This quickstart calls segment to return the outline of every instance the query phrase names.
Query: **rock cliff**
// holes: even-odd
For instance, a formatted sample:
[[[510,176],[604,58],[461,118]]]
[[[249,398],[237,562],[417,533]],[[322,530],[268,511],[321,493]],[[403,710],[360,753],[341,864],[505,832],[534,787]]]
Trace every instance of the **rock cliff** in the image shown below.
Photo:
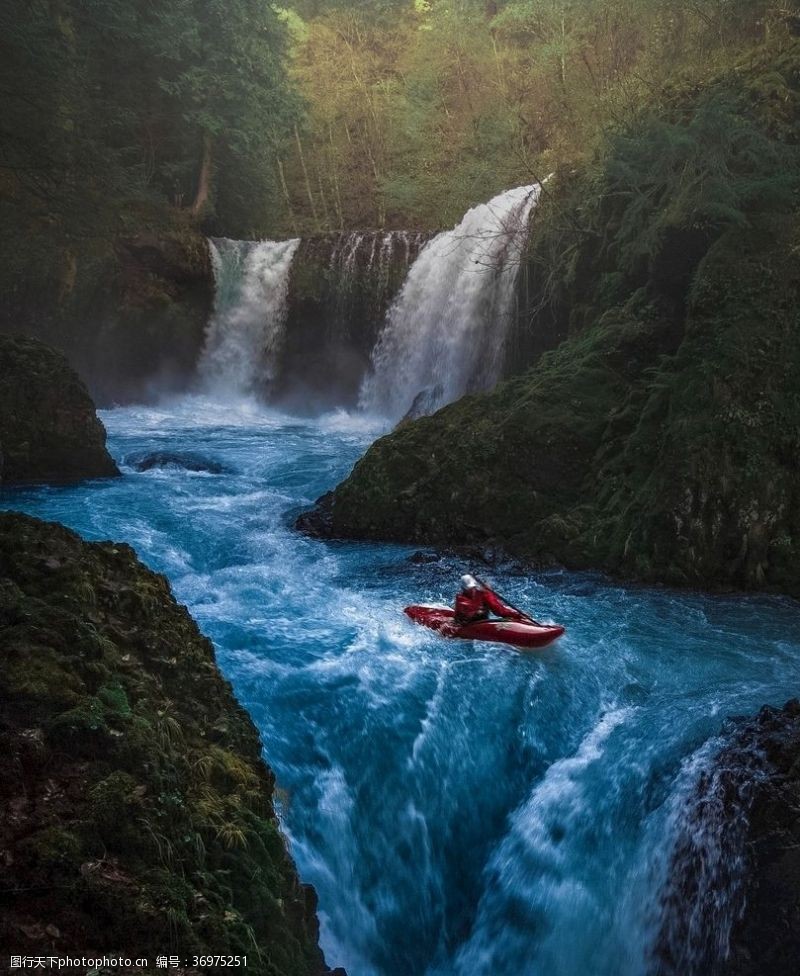
[[[135,957],[179,952],[182,959],[209,953],[247,955],[247,972],[256,976],[315,976],[327,971],[317,941],[316,897],[312,889],[299,882],[273,809],[274,776],[262,760],[258,734],[216,666],[213,649],[184,608],[176,603],[166,579],[146,569],[127,545],[89,544],[64,527],[9,513],[0,515],[0,769],[5,811],[0,824],[0,946],[26,955],[113,952]]]
[[[663,917],[655,952],[654,972],[662,976],[796,976],[800,949],[800,702],[794,700],[781,709],[766,707],[754,718],[736,723],[728,731],[728,742],[699,783],[688,809],[672,858],[669,882],[663,901]]]

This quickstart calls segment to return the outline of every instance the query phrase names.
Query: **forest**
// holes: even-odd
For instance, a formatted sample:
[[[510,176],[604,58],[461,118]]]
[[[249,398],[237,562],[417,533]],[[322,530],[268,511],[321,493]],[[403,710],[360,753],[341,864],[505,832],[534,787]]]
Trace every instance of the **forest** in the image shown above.
[[[757,0],[370,0],[358,3],[301,1],[281,7],[257,0],[6,0],[0,12],[0,179],[3,225],[64,242],[107,237],[159,222],[189,221],[213,233],[250,237],[362,227],[440,228],[451,224],[469,206],[507,187],[579,165],[601,153],[610,133],[624,131],[644,108],[654,113],[670,88],[686,82],[698,87],[757,45],[780,45],[800,27],[796,5]]]
[[[792,97],[771,64],[790,55],[800,32],[800,7],[793,0],[299,0],[283,7],[263,0],[7,0],[0,9],[0,329],[26,331],[62,347],[104,398],[134,389],[169,349],[168,372],[185,376],[193,369],[210,301],[206,237],[283,238],[342,230],[434,230],[452,226],[470,208],[515,185],[527,185],[552,175],[604,181],[609,161],[625,149],[615,165],[621,193],[638,195],[641,213],[669,194],[668,222],[709,220],[708,201],[699,199],[715,188],[725,194],[727,169],[762,166],[757,131],[739,132],[730,119],[742,94],[737,77],[750,72],[750,94],[780,111]],[[680,106],[666,124],[671,107],[727,77],[739,92],[708,100],[693,121]],[[795,140],[784,126],[773,206],[785,207],[787,187],[798,174],[786,145]],[[545,188],[566,235],[594,220]],[[712,221],[739,220],[742,210],[728,199],[711,199]],[[637,166],[656,156],[662,161],[652,187]]]

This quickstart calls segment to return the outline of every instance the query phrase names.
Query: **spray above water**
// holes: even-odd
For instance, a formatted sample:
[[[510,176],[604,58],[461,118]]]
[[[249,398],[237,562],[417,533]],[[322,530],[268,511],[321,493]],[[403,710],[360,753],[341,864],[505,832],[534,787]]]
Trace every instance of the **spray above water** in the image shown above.
[[[364,410],[398,419],[409,412],[429,413],[469,392],[490,389],[502,376],[506,339],[514,307],[515,290],[522,253],[528,238],[529,218],[542,190],[538,184],[512,189],[469,211],[455,229],[439,234],[425,246],[412,267],[373,350],[371,371],[362,385],[360,404]]]
[[[208,241],[216,285],[215,309],[207,330],[205,345],[199,366],[199,371],[205,390],[216,394],[237,395],[266,391],[275,375],[276,357],[282,342],[286,323],[289,274],[299,239],[278,242],[268,241],[255,242],[217,239]]]

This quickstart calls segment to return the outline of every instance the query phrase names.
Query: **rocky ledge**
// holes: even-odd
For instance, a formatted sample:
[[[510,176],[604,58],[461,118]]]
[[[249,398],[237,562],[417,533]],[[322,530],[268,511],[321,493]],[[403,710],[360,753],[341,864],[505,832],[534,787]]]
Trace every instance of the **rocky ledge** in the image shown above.
[[[316,976],[327,971],[318,943],[315,892],[299,882],[273,809],[274,776],[262,761],[259,735],[216,666],[213,649],[185,608],[176,603],[166,579],[146,569],[127,545],[89,544],[62,526],[8,513],[0,515],[0,769],[5,811],[0,824],[0,946],[27,955],[104,952],[153,957],[162,953],[247,955],[250,976]]]
[[[34,339],[0,335],[0,485],[45,481],[61,483],[120,474],[106,448],[106,434],[87,389],[63,355]]]
[[[665,976],[797,976],[800,957],[800,701],[793,700],[781,709],[766,707],[753,719],[734,723],[728,734],[728,742],[702,777],[683,817],[682,829],[671,860],[669,883],[663,899],[663,919],[655,950],[654,973]]]

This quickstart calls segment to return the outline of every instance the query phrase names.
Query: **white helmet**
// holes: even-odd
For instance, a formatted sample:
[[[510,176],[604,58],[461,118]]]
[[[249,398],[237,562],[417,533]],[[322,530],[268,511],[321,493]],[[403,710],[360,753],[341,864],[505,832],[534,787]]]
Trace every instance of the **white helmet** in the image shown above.
[[[467,590],[480,588],[478,583],[474,576],[466,574],[461,577],[461,582],[463,590]]]

